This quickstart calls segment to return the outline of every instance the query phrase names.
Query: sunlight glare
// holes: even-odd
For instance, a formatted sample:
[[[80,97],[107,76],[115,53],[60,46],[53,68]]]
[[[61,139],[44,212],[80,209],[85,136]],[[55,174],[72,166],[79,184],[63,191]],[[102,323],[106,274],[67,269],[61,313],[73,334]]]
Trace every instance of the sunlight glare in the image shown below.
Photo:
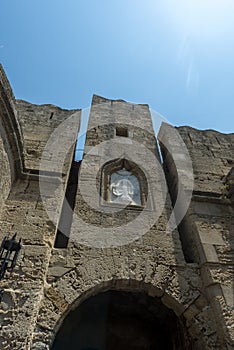
[[[172,18],[172,22],[175,22],[176,28],[189,36],[201,38],[212,37],[229,34],[234,31],[234,0],[169,0],[165,2]]]

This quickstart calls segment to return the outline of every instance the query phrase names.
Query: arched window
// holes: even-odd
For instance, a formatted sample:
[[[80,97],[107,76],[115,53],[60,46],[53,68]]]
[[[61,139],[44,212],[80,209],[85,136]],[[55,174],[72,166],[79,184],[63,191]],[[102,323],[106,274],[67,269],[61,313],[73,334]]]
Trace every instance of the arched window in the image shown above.
[[[101,193],[102,197],[107,203],[120,205],[127,206],[125,205],[134,206],[144,206],[147,196],[148,191],[146,178],[143,171],[134,163],[129,161],[126,159],[118,159],[105,164],[102,170],[102,178]]]

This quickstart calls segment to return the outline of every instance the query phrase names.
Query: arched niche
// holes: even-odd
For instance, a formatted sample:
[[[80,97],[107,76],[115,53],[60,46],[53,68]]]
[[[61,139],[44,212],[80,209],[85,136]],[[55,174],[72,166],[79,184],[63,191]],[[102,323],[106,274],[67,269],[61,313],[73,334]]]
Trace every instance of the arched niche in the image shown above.
[[[148,192],[148,185],[146,177],[142,169],[135,163],[124,158],[113,160],[105,164],[102,169],[101,178],[101,197],[106,204],[115,205],[119,205],[137,207],[144,207],[147,200]]]

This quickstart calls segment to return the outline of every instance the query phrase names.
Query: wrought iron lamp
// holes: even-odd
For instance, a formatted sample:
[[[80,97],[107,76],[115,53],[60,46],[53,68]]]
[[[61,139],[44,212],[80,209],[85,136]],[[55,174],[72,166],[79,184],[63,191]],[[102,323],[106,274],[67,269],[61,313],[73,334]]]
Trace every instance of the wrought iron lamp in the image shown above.
[[[4,277],[7,270],[9,270],[12,274],[14,267],[15,267],[19,252],[21,248],[21,238],[18,243],[16,240],[16,234],[17,236],[16,232],[10,240],[6,235],[4,238],[1,245],[0,250],[0,279],[1,281]],[[0,302],[2,299],[4,291],[2,289],[0,292]]]

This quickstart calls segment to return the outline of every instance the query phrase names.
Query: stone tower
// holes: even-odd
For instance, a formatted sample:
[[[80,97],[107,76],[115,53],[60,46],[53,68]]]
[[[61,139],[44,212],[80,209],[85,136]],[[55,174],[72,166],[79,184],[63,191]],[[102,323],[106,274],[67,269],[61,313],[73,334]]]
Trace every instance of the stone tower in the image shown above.
[[[232,349],[234,336],[233,295],[233,245],[234,223],[233,210],[234,176],[234,134],[225,135],[212,130],[202,131],[187,127],[174,128],[166,123],[162,124],[156,141],[149,107],[145,105],[131,104],[121,100],[114,101],[93,95],[83,159],[79,161],[75,158],[76,140],[84,110],[64,110],[52,105],[34,105],[21,100],[15,100],[2,67],[0,73],[0,154],[1,158],[0,201],[1,239],[7,234],[11,236],[15,233],[22,238],[22,248],[13,274],[8,272],[0,282],[3,291],[0,312],[0,349],[53,350],[71,349],[90,350],[217,349]]]

